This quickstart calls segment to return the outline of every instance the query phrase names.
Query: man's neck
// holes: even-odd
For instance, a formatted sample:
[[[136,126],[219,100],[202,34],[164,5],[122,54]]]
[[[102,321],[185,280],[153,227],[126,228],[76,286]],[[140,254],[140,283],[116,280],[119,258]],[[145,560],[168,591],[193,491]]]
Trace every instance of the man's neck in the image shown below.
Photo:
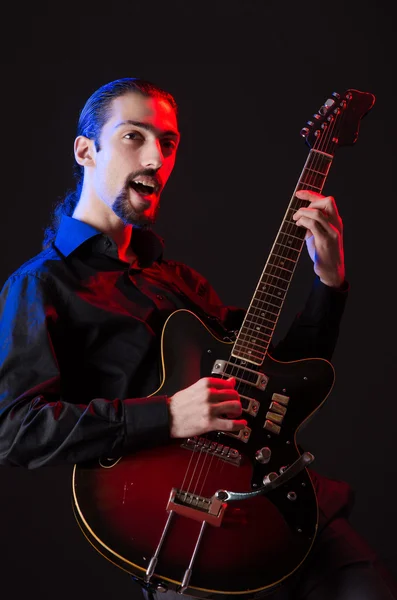
[[[94,210],[85,203],[80,200],[77,205],[73,213],[73,217],[86,223],[93,226],[104,234],[113,239],[117,246],[118,250],[118,254],[120,259],[131,264],[137,259],[136,255],[132,249],[131,245],[133,230],[133,225],[124,225],[120,219],[113,214],[106,214],[100,209],[103,208],[98,206],[99,210]]]

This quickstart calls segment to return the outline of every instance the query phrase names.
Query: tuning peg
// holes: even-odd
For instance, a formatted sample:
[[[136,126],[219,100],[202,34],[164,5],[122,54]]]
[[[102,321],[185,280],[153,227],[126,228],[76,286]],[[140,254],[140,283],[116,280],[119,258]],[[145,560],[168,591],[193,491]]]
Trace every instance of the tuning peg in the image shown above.
[[[338,101],[341,97],[340,94],[339,94],[335,92],[334,91],[331,95],[337,99]]]
[[[317,120],[321,119],[320,115],[316,113],[316,114],[313,115],[313,117]]]
[[[300,135],[303,137],[307,137],[309,133],[309,129],[306,127],[305,127],[300,131]]]

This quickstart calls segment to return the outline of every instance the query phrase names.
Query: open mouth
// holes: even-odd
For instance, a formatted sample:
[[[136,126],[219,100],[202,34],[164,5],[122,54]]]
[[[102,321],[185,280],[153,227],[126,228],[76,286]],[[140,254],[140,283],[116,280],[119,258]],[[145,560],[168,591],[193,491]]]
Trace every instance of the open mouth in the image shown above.
[[[156,184],[148,183],[150,182],[143,183],[139,181],[131,181],[130,186],[134,191],[143,196],[147,196],[151,195],[155,192],[156,192],[158,187]]]

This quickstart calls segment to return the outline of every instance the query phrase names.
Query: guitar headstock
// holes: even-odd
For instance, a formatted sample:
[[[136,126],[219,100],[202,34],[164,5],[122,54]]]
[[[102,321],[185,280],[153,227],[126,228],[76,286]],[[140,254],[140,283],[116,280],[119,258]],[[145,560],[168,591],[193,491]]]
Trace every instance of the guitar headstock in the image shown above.
[[[349,89],[342,95],[335,92],[326,101],[307,123],[300,133],[310,148],[324,152],[333,155],[338,147],[346,145],[351,145],[355,143],[357,139],[361,120],[370,110],[373,106],[375,101],[375,96],[371,93],[363,92],[353,89]]]

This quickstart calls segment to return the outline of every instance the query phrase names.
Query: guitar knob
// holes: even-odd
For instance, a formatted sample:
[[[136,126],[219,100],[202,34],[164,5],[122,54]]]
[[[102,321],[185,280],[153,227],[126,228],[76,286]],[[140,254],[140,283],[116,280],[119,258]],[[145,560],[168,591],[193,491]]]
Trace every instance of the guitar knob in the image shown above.
[[[266,485],[270,483],[275,480],[278,476],[278,474],[274,472],[271,472],[263,478],[263,485]]]
[[[255,455],[255,459],[260,463],[263,464],[267,464],[270,460],[271,456],[271,452],[270,448],[266,447],[263,447],[257,451]]]

